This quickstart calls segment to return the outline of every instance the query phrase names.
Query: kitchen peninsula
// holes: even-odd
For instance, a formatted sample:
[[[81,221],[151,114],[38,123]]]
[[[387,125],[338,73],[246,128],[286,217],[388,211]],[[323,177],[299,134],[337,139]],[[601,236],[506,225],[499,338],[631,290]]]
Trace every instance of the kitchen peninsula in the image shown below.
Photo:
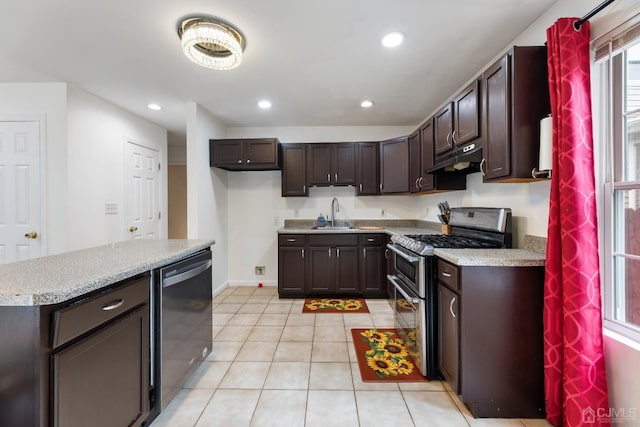
[[[161,308],[158,297],[161,268],[200,253],[209,253],[213,240],[133,240],[0,266],[0,415],[4,425],[42,426],[53,425],[62,426],[81,425],[83,420],[93,420],[91,425],[143,425],[150,414],[154,413],[154,388],[161,380],[155,369],[159,355],[159,317]]]

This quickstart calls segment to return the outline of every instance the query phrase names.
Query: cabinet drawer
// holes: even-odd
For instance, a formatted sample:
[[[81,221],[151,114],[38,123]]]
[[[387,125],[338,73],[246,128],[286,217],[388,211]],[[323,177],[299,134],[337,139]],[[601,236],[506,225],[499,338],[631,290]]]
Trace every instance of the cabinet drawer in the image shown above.
[[[438,280],[446,285],[451,289],[455,291],[459,291],[458,268],[454,265],[439,259],[437,267],[438,273]]]
[[[360,240],[360,245],[365,246],[383,246],[384,244],[384,235],[382,234],[364,234],[366,235],[361,235],[359,236]]]
[[[55,348],[120,315],[149,300],[150,274],[145,272],[144,276],[124,281],[122,286],[106,291],[88,299],[79,301],[71,305],[53,312],[53,337],[52,348]]]
[[[319,235],[309,235],[309,246],[358,246],[358,238],[357,234],[321,234]]]
[[[306,236],[297,234],[283,234],[278,236],[278,242],[279,246],[304,246],[306,243]]]

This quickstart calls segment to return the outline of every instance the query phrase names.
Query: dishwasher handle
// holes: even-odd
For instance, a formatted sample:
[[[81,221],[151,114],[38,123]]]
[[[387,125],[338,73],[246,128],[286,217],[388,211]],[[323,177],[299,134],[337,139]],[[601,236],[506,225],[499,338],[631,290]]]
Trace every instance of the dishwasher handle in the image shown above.
[[[183,282],[200,274],[210,268],[212,264],[212,259],[208,259],[191,265],[189,269],[185,271],[181,271],[184,269],[177,269],[169,271],[163,274],[162,281],[162,287],[165,288],[172,286],[178,283]],[[180,271],[179,275],[177,273]]]

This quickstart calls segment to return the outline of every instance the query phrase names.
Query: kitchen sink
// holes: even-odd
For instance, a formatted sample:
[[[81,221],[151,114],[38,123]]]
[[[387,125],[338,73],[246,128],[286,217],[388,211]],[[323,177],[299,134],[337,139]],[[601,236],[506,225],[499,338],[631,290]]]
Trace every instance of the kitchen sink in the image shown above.
[[[317,226],[312,226],[311,229],[316,230],[323,230],[327,231],[340,230],[350,230],[355,228],[351,226],[326,226],[320,227],[316,225]]]

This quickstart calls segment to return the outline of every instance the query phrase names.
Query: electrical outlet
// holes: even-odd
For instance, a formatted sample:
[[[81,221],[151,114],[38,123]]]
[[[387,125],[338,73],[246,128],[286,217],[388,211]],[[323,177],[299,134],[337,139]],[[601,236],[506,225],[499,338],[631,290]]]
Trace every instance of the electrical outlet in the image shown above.
[[[386,214],[386,208],[381,208],[381,215],[383,218]]]
[[[105,203],[105,214],[117,214],[118,212],[118,205],[115,203]]]
[[[278,226],[279,224],[279,218],[276,216],[274,216],[273,219],[273,226]]]
[[[294,210],[294,217],[299,217],[299,210],[300,209],[296,208]]]
[[[266,267],[264,266],[255,266],[255,275],[265,275],[266,269]]]

